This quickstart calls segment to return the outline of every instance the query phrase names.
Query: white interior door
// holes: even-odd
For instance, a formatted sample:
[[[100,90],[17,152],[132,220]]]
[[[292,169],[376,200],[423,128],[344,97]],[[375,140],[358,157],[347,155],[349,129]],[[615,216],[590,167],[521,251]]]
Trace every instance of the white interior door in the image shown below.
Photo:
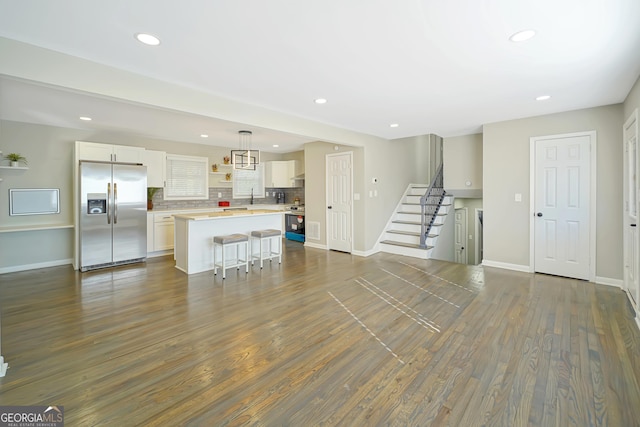
[[[350,253],[352,250],[352,152],[333,154],[327,155],[326,162],[327,181],[326,185],[327,189],[327,239],[328,249],[341,251]]]
[[[467,245],[467,208],[460,208],[455,210],[454,241],[454,262],[464,264],[468,264]]]
[[[640,154],[638,148],[638,113],[636,109],[624,126],[624,217],[623,221],[624,257],[624,286],[636,306],[640,298],[640,280],[639,276],[640,264],[640,236],[638,230],[638,218],[640,207]]]
[[[535,145],[534,188],[534,271],[586,280],[590,280],[590,267],[591,241],[590,230],[591,134],[582,134],[532,139]]]

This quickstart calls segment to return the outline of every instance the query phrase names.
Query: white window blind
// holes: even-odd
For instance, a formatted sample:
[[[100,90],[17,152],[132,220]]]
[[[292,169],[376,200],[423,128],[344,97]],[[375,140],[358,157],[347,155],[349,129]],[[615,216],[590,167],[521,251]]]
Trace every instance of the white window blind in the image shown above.
[[[237,169],[233,170],[232,181],[233,179],[233,198],[247,198],[251,197],[252,189],[254,198],[265,198],[264,173],[264,162],[256,165],[256,170],[251,170]]]
[[[166,186],[163,193],[165,200],[204,200],[208,199],[208,159],[205,157],[187,156],[167,154],[166,159]]]

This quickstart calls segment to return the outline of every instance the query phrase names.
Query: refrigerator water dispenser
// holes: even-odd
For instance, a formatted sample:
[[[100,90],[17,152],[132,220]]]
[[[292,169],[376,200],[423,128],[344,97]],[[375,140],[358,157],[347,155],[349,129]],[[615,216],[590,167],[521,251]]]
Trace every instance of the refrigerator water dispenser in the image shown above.
[[[92,193],[87,195],[87,214],[106,214],[106,194],[103,193],[101,194]]]

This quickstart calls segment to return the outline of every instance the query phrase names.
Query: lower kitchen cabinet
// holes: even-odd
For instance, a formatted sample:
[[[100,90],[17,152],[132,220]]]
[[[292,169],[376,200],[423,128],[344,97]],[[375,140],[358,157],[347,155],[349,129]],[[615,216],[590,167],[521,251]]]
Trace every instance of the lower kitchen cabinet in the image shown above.
[[[174,245],[174,226],[173,213],[158,213],[154,215],[154,239],[153,250],[157,251],[173,249]]]

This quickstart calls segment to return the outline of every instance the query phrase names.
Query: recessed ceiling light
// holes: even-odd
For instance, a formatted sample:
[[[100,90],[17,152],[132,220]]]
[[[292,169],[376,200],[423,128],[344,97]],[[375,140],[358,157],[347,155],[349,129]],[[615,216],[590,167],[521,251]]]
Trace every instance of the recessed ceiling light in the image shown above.
[[[509,40],[513,42],[522,42],[530,39],[534,37],[536,34],[535,30],[529,29],[521,31],[515,33],[509,37]]]
[[[90,121],[93,119],[90,117],[86,116],[82,116],[78,118],[81,120],[86,121]]]
[[[280,146],[277,144],[273,144],[272,146],[273,148],[277,148]]]
[[[323,104],[327,103],[327,99],[321,98],[319,98],[314,100],[314,102],[317,104]]]
[[[536,100],[539,101],[544,101],[549,99],[552,97],[549,95],[544,95],[536,97]]]
[[[151,46],[156,46],[160,44],[160,40],[157,37],[150,34],[142,33],[137,33],[135,36],[136,39],[142,43]]]
[[[389,125],[391,128],[395,128],[399,127],[399,124],[397,123],[393,123]]]
[[[205,134],[201,134],[200,137],[203,138],[208,138],[209,135]]]

